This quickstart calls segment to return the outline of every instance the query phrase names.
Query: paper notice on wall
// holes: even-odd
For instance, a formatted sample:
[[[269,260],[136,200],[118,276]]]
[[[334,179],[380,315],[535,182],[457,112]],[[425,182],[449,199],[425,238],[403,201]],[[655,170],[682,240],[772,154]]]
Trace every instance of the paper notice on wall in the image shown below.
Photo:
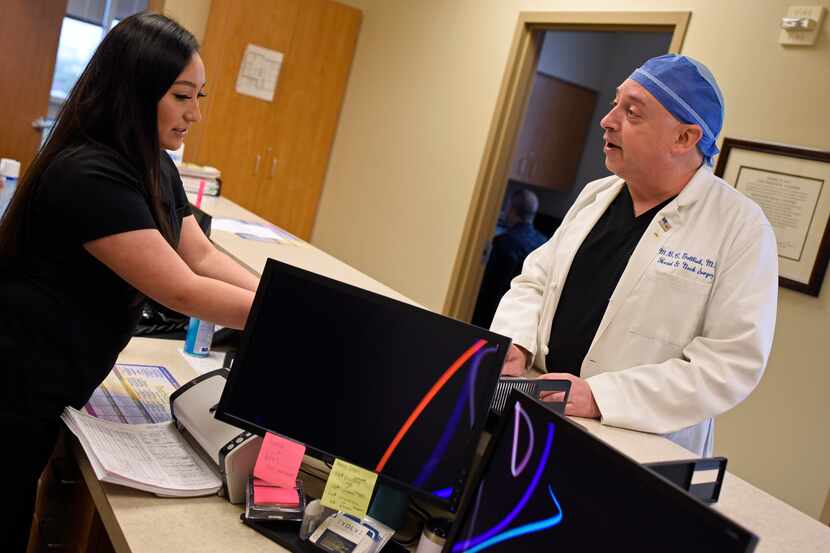
[[[283,59],[283,53],[265,48],[248,43],[243,57],[236,84],[236,92],[269,101],[273,101],[274,94]]]

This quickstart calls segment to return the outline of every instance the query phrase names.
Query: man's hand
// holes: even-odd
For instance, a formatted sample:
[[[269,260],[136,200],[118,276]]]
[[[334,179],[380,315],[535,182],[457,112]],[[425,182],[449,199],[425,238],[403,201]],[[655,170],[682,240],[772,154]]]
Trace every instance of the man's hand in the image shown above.
[[[567,404],[565,410],[565,415],[587,418],[598,419],[602,417],[590,387],[587,381],[568,373],[549,373],[538,377],[542,379],[561,380],[570,380],[571,386]],[[561,402],[562,392],[543,392],[540,398],[544,401],[556,401],[558,395]],[[504,367],[502,371],[504,375]]]
[[[520,346],[513,344],[511,344],[506,356],[503,366],[501,370],[501,375],[508,376],[520,377],[524,375],[527,363],[529,352]]]

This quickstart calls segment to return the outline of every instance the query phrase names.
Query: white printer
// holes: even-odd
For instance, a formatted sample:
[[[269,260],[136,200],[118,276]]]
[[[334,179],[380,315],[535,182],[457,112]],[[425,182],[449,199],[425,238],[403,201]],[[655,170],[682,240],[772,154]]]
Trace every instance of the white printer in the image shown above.
[[[190,442],[198,446],[219,470],[223,483],[222,493],[232,504],[244,503],[247,480],[252,471],[259,451],[262,438],[249,432],[215,419],[214,412],[226,382],[228,373],[228,369],[218,369],[202,375],[184,384],[171,395],[170,402],[172,417],[177,426]]]

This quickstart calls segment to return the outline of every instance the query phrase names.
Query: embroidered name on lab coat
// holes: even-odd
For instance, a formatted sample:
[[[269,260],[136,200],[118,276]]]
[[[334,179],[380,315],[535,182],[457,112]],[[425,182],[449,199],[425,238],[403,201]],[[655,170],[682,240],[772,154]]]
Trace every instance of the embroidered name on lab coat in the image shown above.
[[[660,247],[658,251],[658,255],[656,259],[657,266],[670,267],[678,271],[684,271],[697,277],[705,281],[712,281],[714,277],[717,265],[717,262],[707,257],[690,254],[685,251],[664,248]]]

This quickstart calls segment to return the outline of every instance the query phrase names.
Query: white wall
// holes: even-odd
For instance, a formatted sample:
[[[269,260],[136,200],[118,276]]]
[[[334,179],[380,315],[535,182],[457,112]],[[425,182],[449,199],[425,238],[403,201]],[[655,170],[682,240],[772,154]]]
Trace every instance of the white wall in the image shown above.
[[[638,10],[691,10],[693,14],[682,51],[706,63],[719,80],[727,106],[723,135],[827,149],[830,124],[830,36],[826,20],[816,48],[783,48],[777,44],[779,22],[790,2],[783,0],[496,0],[365,0],[363,26],[313,236],[313,243],[423,304],[439,311],[443,306],[481,160],[519,11]],[[827,336],[830,289],[829,283],[818,300],[782,289],[774,352],[764,380],[748,401],[718,420],[716,451],[729,457],[731,470],[812,515],[817,515],[830,487],[830,405],[825,396],[830,387],[830,341]],[[814,2],[828,7],[828,0]]]

